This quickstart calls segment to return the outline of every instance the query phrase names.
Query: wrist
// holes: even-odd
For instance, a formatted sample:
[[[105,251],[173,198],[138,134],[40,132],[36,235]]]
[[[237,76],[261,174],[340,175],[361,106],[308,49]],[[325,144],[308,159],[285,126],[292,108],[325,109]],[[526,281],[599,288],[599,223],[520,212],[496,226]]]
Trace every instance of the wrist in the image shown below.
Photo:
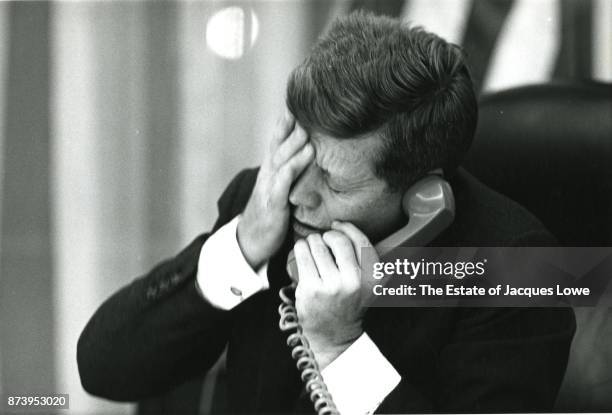
[[[240,250],[246,261],[253,270],[258,269],[265,261],[267,259],[257,252],[257,244],[251,236],[253,234],[246,223],[243,218],[240,218],[237,225],[236,232],[236,237]]]
[[[305,333],[320,370],[322,370],[330,364],[345,351],[363,334],[363,330],[360,329],[358,332],[356,331],[349,337],[341,341],[332,341],[326,338],[322,338],[311,336],[309,337],[307,333]]]
[[[320,351],[313,351],[316,360],[319,368],[319,370],[323,370],[345,351],[349,347],[348,346],[340,348],[334,350]]]

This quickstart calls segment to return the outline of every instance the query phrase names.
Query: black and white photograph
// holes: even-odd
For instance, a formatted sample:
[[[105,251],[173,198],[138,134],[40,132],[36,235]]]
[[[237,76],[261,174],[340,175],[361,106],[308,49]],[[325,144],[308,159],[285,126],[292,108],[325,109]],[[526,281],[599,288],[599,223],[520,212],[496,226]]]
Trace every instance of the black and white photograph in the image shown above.
[[[287,414],[348,415],[433,413],[612,413],[612,0],[0,0],[0,414],[131,415]]]

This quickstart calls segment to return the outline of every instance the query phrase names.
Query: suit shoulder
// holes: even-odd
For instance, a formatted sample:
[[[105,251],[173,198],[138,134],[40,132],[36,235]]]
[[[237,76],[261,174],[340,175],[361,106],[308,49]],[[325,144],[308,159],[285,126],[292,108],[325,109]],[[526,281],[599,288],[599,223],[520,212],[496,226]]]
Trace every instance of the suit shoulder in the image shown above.
[[[461,244],[511,246],[546,246],[556,243],[555,238],[536,217],[523,206],[489,187],[461,168],[451,182],[456,200],[456,220],[449,229],[450,233],[448,237],[455,239]]]

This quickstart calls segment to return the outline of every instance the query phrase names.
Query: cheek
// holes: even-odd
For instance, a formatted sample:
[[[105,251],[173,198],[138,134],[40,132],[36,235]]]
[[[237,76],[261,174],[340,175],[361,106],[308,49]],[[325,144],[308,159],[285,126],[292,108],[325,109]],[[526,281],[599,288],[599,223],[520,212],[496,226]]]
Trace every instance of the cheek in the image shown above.
[[[329,193],[330,194],[321,194],[321,202],[319,211],[317,213],[321,222],[325,224],[327,228],[330,228],[332,220],[348,221],[352,218],[354,218],[358,211],[361,210],[359,204],[352,200],[345,200],[340,198],[333,194]]]
[[[328,200],[326,204],[326,210],[331,220],[338,220],[351,222],[363,231],[369,236],[376,235],[387,228],[389,224],[396,222],[401,214],[401,201],[396,198],[379,196],[377,197],[372,197],[349,200]]]
[[[329,209],[330,215],[333,219],[352,222],[357,225],[360,223],[367,221],[370,216],[370,206],[356,202],[351,203],[335,203],[332,208]]]

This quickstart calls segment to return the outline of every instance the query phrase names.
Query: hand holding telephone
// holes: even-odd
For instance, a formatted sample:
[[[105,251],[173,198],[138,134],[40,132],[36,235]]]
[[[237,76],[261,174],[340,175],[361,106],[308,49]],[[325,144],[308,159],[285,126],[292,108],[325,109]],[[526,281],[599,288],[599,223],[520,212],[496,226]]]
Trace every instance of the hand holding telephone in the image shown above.
[[[417,182],[407,190],[402,199],[402,205],[404,212],[408,218],[408,223],[400,229],[374,246],[381,259],[398,246],[423,246],[431,242],[434,238],[451,224],[455,215],[455,208],[454,197],[450,185],[440,176],[432,173]],[[316,360],[299,323],[292,293],[297,285],[299,279],[296,260],[292,250],[287,258],[287,271],[293,281],[291,285],[282,288],[279,293],[282,302],[279,308],[280,319],[279,326],[282,331],[296,331],[288,336],[287,343],[292,349],[292,356],[297,362],[297,367],[301,372],[302,379],[318,414],[339,414],[323,380]]]
[[[423,246],[430,242],[453,221],[455,212],[454,199],[450,185],[438,175],[431,174],[417,182],[407,190],[402,199],[402,208],[409,220],[407,224],[397,231],[375,245],[378,256],[383,257],[396,247],[405,246]],[[292,280],[298,282],[298,275],[297,264],[292,250],[287,258],[287,271]]]

